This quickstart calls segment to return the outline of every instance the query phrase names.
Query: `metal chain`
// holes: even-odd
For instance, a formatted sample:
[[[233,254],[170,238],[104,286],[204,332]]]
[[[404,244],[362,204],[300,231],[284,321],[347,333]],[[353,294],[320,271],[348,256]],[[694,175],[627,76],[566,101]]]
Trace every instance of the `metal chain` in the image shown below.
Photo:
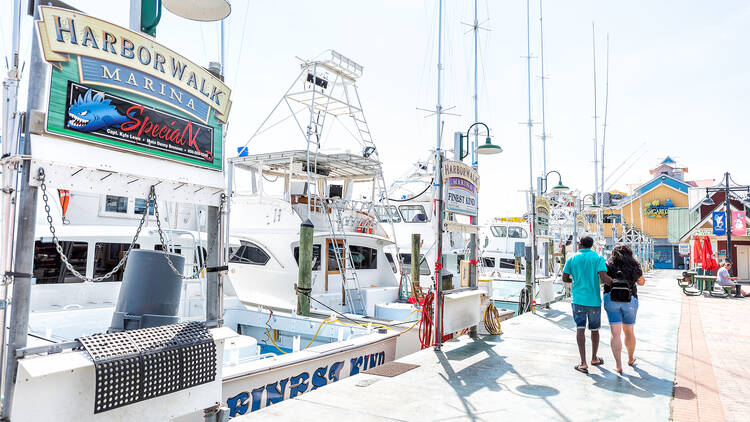
[[[207,266],[204,258],[203,265],[188,276],[183,275],[174,265],[168,253],[160,220],[154,184],[151,186],[147,201],[146,209],[141,218],[134,237],[123,256],[114,268],[105,274],[99,277],[89,278],[82,274],[74,268],[65,254],[57,237],[51,214],[51,208],[48,201],[47,188],[45,182],[45,173],[43,168],[40,168],[38,173],[46,217],[56,250],[67,269],[71,273],[76,277],[86,282],[100,282],[110,277],[118,271],[126,262],[131,251],[134,247],[145,223],[148,212],[148,207],[152,202],[154,206],[154,213],[163,254],[171,270],[182,279],[198,278],[200,274]],[[226,195],[222,194],[217,220],[217,224],[220,224],[221,217],[226,199]],[[202,254],[202,250],[198,249],[198,254]]]
[[[198,278],[202,271],[207,268],[205,260],[203,258],[203,265],[197,269],[190,275],[186,276],[179,272],[173,263],[167,251],[168,250],[164,239],[164,233],[161,227],[161,224],[157,201],[154,199],[154,213],[160,241],[162,247],[163,255],[169,266],[174,273],[183,279],[187,279]],[[224,194],[222,194],[216,223],[220,224],[221,216],[226,198]],[[152,185],[151,190],[155,198],[154,188]],[[199,256],[202,257],[202,251],[198,249]]]
[[[118,271],[124,265],[128,258],[129,254],[135,245],[145,222],[147,213],[145,211],[141,218],[134,237],[123,256],[114,268],[105,274],[99,277],[89,278],[83,275],[73,267],[68,258],[63,251],[62,247],[56,233],[51,214],[51,209],[48,201],[47,188],[45,182],[45,173],[43,168],[39,168],[38,179],[40,183],[46,216],[53,242],[56,250],[67,269],[71,273],[76,277],[87,282],[100,282],[110,277]],[[149,194],[148,201],[155,200],[155,194],[153,185]]]

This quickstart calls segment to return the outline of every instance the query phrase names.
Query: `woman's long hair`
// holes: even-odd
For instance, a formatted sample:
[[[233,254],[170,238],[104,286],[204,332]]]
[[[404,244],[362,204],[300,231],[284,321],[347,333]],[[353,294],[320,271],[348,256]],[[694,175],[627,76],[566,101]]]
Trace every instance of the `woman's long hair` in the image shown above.
[[[621,271],[623,276],[626,280],[633,281],[637,280],[641,273],[640,265],[634,256],[631,248],[625,244],[618,244],[613,249],[610,257],[607,263],[608,267],[616,272]]]

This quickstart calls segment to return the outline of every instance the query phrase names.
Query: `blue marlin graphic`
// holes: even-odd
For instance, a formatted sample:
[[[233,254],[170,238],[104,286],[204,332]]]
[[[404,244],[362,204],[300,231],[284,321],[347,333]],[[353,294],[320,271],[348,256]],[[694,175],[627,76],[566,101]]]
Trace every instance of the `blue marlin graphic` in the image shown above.
[[[75,102],[68,108],[68,126],[76,131],[89,132],[108,127],[121,124],[129,120],[128,118],[118,113],[114,105],[111,104],[109,99],[103,99],[103,93],[98,93],[92,96],[92,91],[90,88],[84,96],[79,95]]]

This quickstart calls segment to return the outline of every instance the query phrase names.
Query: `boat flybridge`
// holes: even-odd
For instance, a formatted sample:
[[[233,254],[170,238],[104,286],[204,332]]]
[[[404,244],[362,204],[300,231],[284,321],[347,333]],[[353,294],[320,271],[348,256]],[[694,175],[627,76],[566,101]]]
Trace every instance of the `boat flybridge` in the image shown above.
[[[433,183],[434,173],[434,158],[416,162],[407,172],[392,183],[388,192],[388,205],[383,199],[375,209],[378,221],[383,223],[385,228],[398,242],[398,259],[406,274],[409,274],[412,260],[411,251],[411,236],[418,233],[420,241],[419,271],[420,275],[419,284],[424,291],[434,288],[435,270],[434,263],[437,259],[437,237],[435,225],[436,212]],[[444,260],[443,277],[450,277],[453,289],[461,286],[461,263],[469,258],[469,235],[455,232],[443,232],[442,254]],[[468,275],[465,267],[463,271],[464,278]],[[390,221],[394,224],[385,224]]]
[[[237,157],[230,160],[233,187],[231,233],[242,245],[230,251],[229,274],[238,299],[243,303],[290,311],[297,308],[297,268],[299,256],[299,227],[307,220],[314,226],[311,309],[324,314],[335,312],[390,319],[393,310],[386,306],[404,297],[396,273],[394,255],[383,249],[394,243],[376,217],[373,201],[358,199],[357,192],[368,192],[371,198],[381,166],[373,158],[351,153],[315,154],[313,167],[306,171],[308,156],[305,149]],[[250,182],[249,190],[241,191],[236,189],[241,180]]]

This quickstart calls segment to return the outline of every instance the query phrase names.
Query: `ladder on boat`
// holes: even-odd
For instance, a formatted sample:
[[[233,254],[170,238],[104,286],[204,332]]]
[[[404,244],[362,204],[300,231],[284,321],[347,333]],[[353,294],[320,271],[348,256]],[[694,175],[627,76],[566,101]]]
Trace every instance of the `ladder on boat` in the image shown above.
[[[344,218],[342,214],[342,206],[345,207],[345,202],[341,201],[332,201],[332,207],[326,206],[326,213],[331,229],[334,253],[342,278],[342,282],[345,304],[351,313],[362,315],[366,315],[366,312],[363,293],[359,281],[358,275],[352,259],[351,250],[345,236]],[[336,222],[332,221],[331,215],[331,211],[335,212]]]

